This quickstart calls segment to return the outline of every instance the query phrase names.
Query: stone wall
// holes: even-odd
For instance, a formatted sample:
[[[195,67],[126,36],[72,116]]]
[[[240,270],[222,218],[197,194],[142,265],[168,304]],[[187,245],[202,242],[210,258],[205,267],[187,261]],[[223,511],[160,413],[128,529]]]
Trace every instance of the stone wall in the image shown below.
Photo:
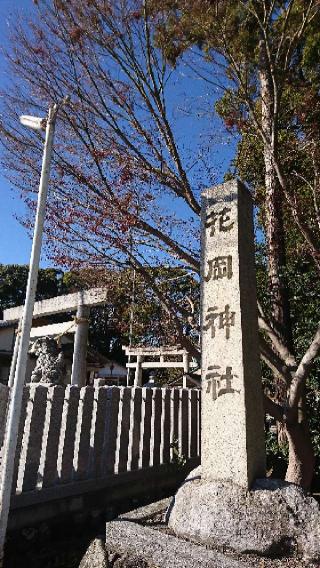
[[[77,485],[103,483],[104,479],[119,475],[172,463],[182,465],[199,457],[200,447],[199,435],[200,393],[195,389],[159,389],[112,387],[89,387],[29,385],[24,391],[13,486],[13,499],[16,507],[23,500],[23,496],[29,494],[28,502],[41,493],[58,498],[61,490],[61,495],[77,494]],[[8,388],[3,386],[0,391],[0,448],[3,442],[4,419]]]

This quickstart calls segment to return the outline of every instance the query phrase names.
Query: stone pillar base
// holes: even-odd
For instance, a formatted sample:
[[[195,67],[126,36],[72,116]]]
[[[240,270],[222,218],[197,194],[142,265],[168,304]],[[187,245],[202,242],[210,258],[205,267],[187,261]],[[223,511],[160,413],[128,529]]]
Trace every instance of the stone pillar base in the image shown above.
[[[229,548],[239,553],[252,553],[268,556],[288,556],[294,551],[310,562],[320,560],[320,509],[316,500],[306,494],[300,487],[283,481],[271,479],[257,479],[250,492],[230,482],[209,480],[201,477],[201,466],[190,474],[175,496],[167,514],[169,527],[178,536],[203,544]]]

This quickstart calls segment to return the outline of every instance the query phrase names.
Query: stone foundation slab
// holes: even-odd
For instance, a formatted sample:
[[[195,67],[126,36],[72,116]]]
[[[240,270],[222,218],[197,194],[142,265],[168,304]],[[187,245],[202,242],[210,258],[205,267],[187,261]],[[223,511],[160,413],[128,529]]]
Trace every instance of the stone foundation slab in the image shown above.
[[[166,533],[120,518],[106,524],[106,547],[111,566],[119,568],[163,568],[254,568],[252,564],[243,563],[200,545],[194,544]]]

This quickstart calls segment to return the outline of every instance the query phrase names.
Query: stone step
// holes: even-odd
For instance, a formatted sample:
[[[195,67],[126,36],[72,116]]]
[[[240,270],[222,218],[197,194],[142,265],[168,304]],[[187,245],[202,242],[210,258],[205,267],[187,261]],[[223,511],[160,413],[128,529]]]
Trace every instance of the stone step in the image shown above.
[[[203,546],[191,543],[166,533],[122,519],[118,519],[106,524],[106,547],[109,554],[117,556],[116,566],[125,568],[131,566],[140,566],[146,568],[253,568],[253,564],[244,563]]]
[[[147,520],[155,517],[161,515],[164,521],[166,516],[166,512],[172,503],[173,497],[167,497],[160,500],[140,507],[120,515],[117,520],[122,520],[134,522],[138,523],[142,523]]]

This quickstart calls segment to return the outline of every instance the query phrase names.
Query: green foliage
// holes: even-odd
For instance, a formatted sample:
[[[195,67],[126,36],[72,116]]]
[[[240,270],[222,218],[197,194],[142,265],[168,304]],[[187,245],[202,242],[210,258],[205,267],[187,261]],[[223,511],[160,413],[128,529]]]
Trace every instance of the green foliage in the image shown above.
[[[36,299],[40,300],[74,292],[78,290],[95,286],[105,286],[109,291],[109,298],[104,306],[90,308],[89,344],[99,352],[124,364],[126,360],[122,345],[128,345],[131,337],[131,345],[154,345],[175,344],[177,340],[176,333],[169,313],[163,308],[156,295],[146,284],[141,276],[137,275],[133,284],[133,270],[115,271],[97,271],[67,272],[49,268],[40,269]],[[198,320],[199,308],[199,283],[185,271],[162,268],[156,268],[150,272],[161,292],[167,296],[181,309],[187,309],[189,301],[193,302],[195,312],[194,319]],[[0,310],[19,305],[24,304],[28,273],[28,265],[0,265]],[[162,384],[177,378],[176,370],[164,371],[157,374],[156,380]],[[66,320],[65,313],[52,318],[58,321]],[[130,322],[132,318],[132,323],[130,335]]]
[[[126,305],[127,322],[132,308],[133,311],[133,326],[132,343],[135,344],[156,346],[161,345],[175,345],[178,340],[176,329],[172,320],[172,315],[159,300],[157,293],[147,286],[143,278],[137,274],[135,286],[134,297],[132,295],[132,285],[127,291],[129,298]],[[163,297],[168,298],[174,309],[183,314],[185,322],[185,333],[192,335],[193,327],[198,320],[199,312],[199,282],[192,274],[180,269],[175,269],[163,267],[149,268],[149,273],[153,280],[155,286]],[[188,323],[185,312],[191,313],[193,309],[192,322]],[[126,270],[125,274],[126,281],[131,281],[130,274]],[[125,334],[128,338],[128,328]]]
[[[16,265],[0,265],[0,311],[13,306],[24,304],[29,268],[27,265]],[[66,293],[70,288],[65,280],[65,276],[61,270],[50,268],[39,270],[39,274],[36,297],[36,301],[60,295]]]
[[[156,39],[168,60],[174,65],[183,52],[191,46],[196,45],[204,51],[210,60],[212,50],[219,50],[224,42],[229,43],[234,54],[241,59],[255,58],[258,39],[258,31],[253,18],[248,13],[239,2],[229,1],[193,0],[193,2],[186,0],[165,0],[160,3],[151,1],[149,6],[158,14]],[[223,22],[224,37],[220,36]]]
[[[179,340],[176,329],[172,320],[172,316],[160,301],[157,293],[148,286],[142,276],[128,269],[123,271],[105,273],[105,284],[110,290],[111,303],[103,307],[92,310],[92,323],[90,327],[90,341],[100,352],[112,356],[124,364],[125,358],[121,345],[146,346],[176,345]],[[177,311],[190,310],[190,301],[194,312],[191,323],[183,314],[185,321],[184,332],[197,344],[198,332],[197,326],[199,315],[199,283],[192,275],[184,270],[160,267],[147,269],[160,293],[168,298]],[[172,381],[181,376],[181,371],[164,369],[156,371],[156,383],[165,384]],[[148,374],[144,373],[144,381],[148,381]]]
[[[269,472],[270,476],[277,478],[284,478],[288,462],[288,445],[279,445],[276,432],[266,431],[266,466],[267,472]]]
[[[298,258],[290,257],[286,270],[286,279],[288,283],[290,294],[290,304],[292,317],[294,342],[297,359],[301,359],[312,339],[319,321],[320,305],[320,282],[312,261],[307,257]],[[320,479],[320,359],[318,358],[314,364],[306,386],[306,400],[307,416],[310,428],[316,459],[315,473]],[[262,301],[264,309],[268,310],[271,301],[266,269],[266,260],[264,254],[264,246],[262,245],[258,248],[257,257],[257,279],[259,295]],[[273,465],[275,470],[283,471],[287,460],[287,448],[278,444],[276,435],[268,432],[267,437],[267,451],[268,469]],[[270,370],[263,364],[264,389],[273,397],[279,396],[278,387]]]
[[[298,359],[300,359],[306,350],[312,339],[314,332],[317,327],[319,322],[320,304],[320,282],[311,260],[307,258],[300,258],[292,260],[288,268],[288,279],[290,284],[291,294],[291,306],[294,325],[293,330]],[[320,479],[320,423],[319,419],[320,413],[320,360],[318,357],[313,366],[312,371],[308,379],[306,391],[306,404],[313,445],[316,457],[316,474]],[[306,296],[306,289],[308,292]]]
[[[101,308],[92,308],[91,313],[89,335],[90,345],[103,354],[117,356],[118,361],[124,358],[121,348],[121,328],[119,331],[114,321],[112,327],[110,324],[110,314],[114,310],[113,306],[108,305]],[[40,269],[37,287],[36,300],[41,300],[57,296],[74,292],[88,287],[86,280],[86,273],[82,274],[73,272],[64,272],[61,270],[50,268],[45,269]],[[0,265],[0,311],[10,307],[24,304],[29,269],[28,265]],[[62,321],[66,319],[66,314],[52,316],[54,321]]]
[[[174,439],[170,446],[171,449],[172,447],[173,453],[172,461],[171,463],[180,469],[185,467],[187,461],[185,456],[180,453],[179,447],[179,443],[177,439]]]

